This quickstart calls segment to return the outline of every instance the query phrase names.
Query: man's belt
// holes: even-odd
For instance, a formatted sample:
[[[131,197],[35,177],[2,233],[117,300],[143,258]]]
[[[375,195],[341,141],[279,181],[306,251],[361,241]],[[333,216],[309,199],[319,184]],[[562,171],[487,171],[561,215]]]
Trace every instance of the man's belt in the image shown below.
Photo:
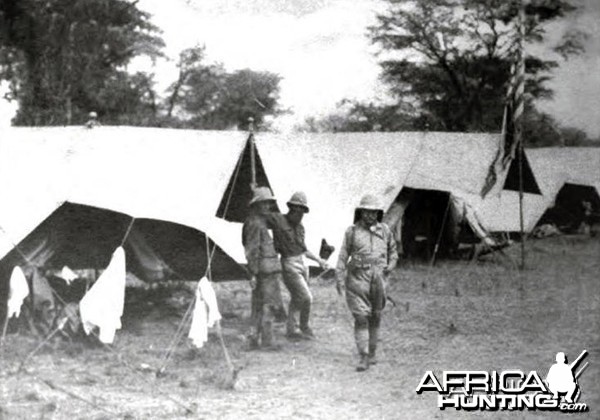
[[[356,259],[352,259],[349,263],[349,266],[353,269],[365,269],[363,270],[369,269],[375,265],[370,261],[360,260]]]

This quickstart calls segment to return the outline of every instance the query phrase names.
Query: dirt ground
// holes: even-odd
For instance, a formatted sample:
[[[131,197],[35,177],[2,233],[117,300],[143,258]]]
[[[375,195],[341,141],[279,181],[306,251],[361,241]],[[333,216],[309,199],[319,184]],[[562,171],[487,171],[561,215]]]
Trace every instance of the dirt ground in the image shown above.
[[[181,320],[183,311],[148,310],[136,315],[128,314],[112,348],[95,347],[82,343],[55,343],[40,350],[17,374],[18,365],[39,343],[31,337],[13,334],[7,337],[0,374],[1,388],[0,419],[121,419],[248,418],[340,419],[541,418],[600,419],[600,240],[573,236],[527,242],[527,269],[521,273],[515,269],[520,247],[514,246],[503,255],[488,256],[482,261],[444,261],[431,268],[421,264],[403,264],[394,275],[389,291],[398,306],[388,305],[384,313],[379,364],[362,374],[355,371],[357,356],[353,341],[351,317],[331,282],[322,281],[311,284],[314,296],[313,327],[318,337],[317,341],[292,343],[283,339],[284,325],[276,324],[281,351],[248,351],[244,337],[249,311],[249,289],[245,281],[216,285],[222,314],[225,343],[239,372],[233,388],[218,338],[214,334],[203,348],[195,351],[184,338],[174,350],[162,375],[155,374],[162,364]],[[579,402],[586,402],[590,412],[573,414],[532,411],[514,412],[469,412],[452,409],[441,411],[437,408],[437,395],[430,391],[418,396],[415,390],[425,371],[462,370],[537,370],[543,378],[560,350],[573,359],[587,348],[589,365],[579,379],[581,394]]]

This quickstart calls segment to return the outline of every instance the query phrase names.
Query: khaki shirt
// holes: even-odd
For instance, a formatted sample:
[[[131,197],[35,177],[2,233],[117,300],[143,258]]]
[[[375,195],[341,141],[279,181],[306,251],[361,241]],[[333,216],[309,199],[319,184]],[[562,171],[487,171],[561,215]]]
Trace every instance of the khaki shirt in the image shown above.
[[[304,226],[300,223],[296,225],[292,225],[289,221],[286,215],[278,213],[274,213],[267,216],[267,226],[273,229],[275,249],[285,258],[298,256],[304,254],[307,249],[305,243],[305,231]]]
[[[346,230],[338,258],[337,271],[342,272],[346,271],[348,263],[360,265],[369,265],[390,271],[395,268],[398,258],[396,242],[391,231],[388,226],[383,223],[377,223],[369,228],[366,228],[362,223],[358,222]]]
[[[281,271],[281,267],[278,255],[275,249],[272,234],[269,230],[264,216],[256,214],[249,216],[244,223],[242,233],[242,242],[245,249],[245,253],[248,269],[252,275],[267,274],[275,273]]]

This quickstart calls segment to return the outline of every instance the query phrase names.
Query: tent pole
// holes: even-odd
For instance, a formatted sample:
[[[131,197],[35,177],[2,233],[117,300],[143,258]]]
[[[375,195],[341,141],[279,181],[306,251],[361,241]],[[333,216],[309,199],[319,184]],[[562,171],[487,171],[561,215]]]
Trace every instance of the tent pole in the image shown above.
[[[451,198],[449,193],[448,195],[448,199],[441,226],[438,235],[437,240],[435,244],[433,255],[430,262],[430,267],[434,266],[436,260],[436,256],[438,252],[440,243],[443,235],[449,210],[451,203]]]
[[[130,222],[125,233],[119,246],[121,247],[124,246],[125,242],[127,239],[134,223],[136,219],[133,217],[132,217]]]
[[[519,209],[520,225],[521,247],[521,255],[520,268],[522,271],[525,267],[525,237],[524,226],[523,203],[523,167],[522,169],[524,154],[523,150],[522,141],[519,146]]]
[[[253,190],[257,187],[256,180],[256,169],[255,152],[254,129],[254,119],[251,117],[249,117],[248,120],[249,139],[250,147],[251,171],[251,189]]]
[[[214,250],[212,253],[210,250],[210,244],[208,236],[205,233],[205,242],[207,258],[207,263],[206,276],[211,283],[212,281],[212,273],[211,264]]]
[[[520,269],[524,271],[525,265],[525,238],[524,227],[523,204],[523,162],[524,158],[523,137],[524,121],[523,114],[524,102],[525,66],[524,48],[525,36],[524,30],[525,24],[525,0],[521,0],[520,4],[518,21],[519,23],[519,35],[518,39],[519,45],[519,61],[517,74],[520,80],[520,85],[518,90],[521,94],[519,101],[519,110],[518,115],[515,115],[516,119],[516,128],[515,132],[518,151],[517,150],[519,161],[518,165],[519,179],[519,208],[521,247],[521,254]]]

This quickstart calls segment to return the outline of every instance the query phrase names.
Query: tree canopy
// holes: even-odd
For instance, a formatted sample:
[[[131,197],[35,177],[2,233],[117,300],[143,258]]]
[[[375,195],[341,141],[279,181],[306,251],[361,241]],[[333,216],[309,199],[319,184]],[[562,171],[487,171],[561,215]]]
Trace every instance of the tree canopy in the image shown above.
[[[517,22],[519,2],[498,0],[384,0],[389,6],[387,12],[377,16],[377,24],[370,28],[370,39],[381,48],[382,79],[389,85],[391,95],[399,102],[416,108],[415,123],[425,128],[449,131],[497,131],[501,126],[505,95],[510,78],[510,66],[514,58],[513,52],[518,35]],[[558,62],[535,55],[528,46],[545,41],[545,23],[564,17],[573,11],[574,7],[564,0],[534,0],[527,2],[524,26],[526,46],[526,94],[529,101],[553,97],[547,85],[552,69],[557,68]],[[582,51],[582,33],[571,32],[565,35],[552,49],[565,58]]]
[[[220,64],[204,64],[204,47],[197,46],[181,52],[178,64],[179,72],[178,79],[170,87],[166,106],[168,118],[174,119],[174,110],[179,109],[177,125],[203,129],[224,129],[235,128],[246,129],[250,117],[259,128],[264,125],[266,117],[278,115],[282,112],[278,106],[279,84],[281,77],[273,73],[246,69],[229,72]]]
[[[510,0],[381,0],[387,7],[367,33],[371,42],[378,46],[382,80],[388,88],[390,99],[386,104],[363,103],[343,101],[342,112],[322,119],[308,121],[303,128],[310,130],[329,130],[333,124],[335,129],[344,131],[397,130],[480,131],[497,132],[501,130],[506,96],[510,79],[510,68],[515,59],[514,50],[518,35],[517,20],[520,1]],[[536,101],[553,98],[553,93],[547,84],[560,60],[582,52],[585,34],[578,31],[566,32],[550,50],[554,53],[552,57],[538,54],[542,49],[535,44],[547,46],[547,24],[568,17],[576,8],[565,0],[531,0],[526,2],[524,27],[525,39],[526,84],[525,139],[531,145],[563,144],[581,136],[581,131],[574,137],[569,129],[564,129],[550,116],[536,109]]]
[[[259,126],[265,126],[265,118],[281,113],[277,103],[281,78],[275,74],[247,69],[227,72],[221,64],[205,64],[205,47],[198,46],[182,51],[177,62],[178,76],[168,89],[164,98],[156,92],[153,74],[146,72],[129,73],[126,66],[137,56],[147,56],[154,60],[164,58],[162,51],[164,44],[159,31],[150,21],[150,16],[137,8],[137,3],[122,0],[0,0],[0,78],[10,82],[9,99],[18,101],[19,107],[13,125],[59,125],[80,124],[87,120],[89,112],[95,111],[103,124],[113,124],[182,127],[208,129],[246,128],[250,117]]]
[[[0,76],[10,81],[10,96],[19,102],[18,112],[13,122],[18,125],[44,125],[67,124],[84,121],[89,111],[95,110],[104,120],[118,121],[123,111],[147,103],[147,89],[151,84],[151,77],[147,75],[129,75],[124,68],[131,59],[142,54],[155,58],[161,55],[161,50],[164,45],[157,28],[150,22],[149,15],[138,9],[135,2],[116,0],[0,0]]]

